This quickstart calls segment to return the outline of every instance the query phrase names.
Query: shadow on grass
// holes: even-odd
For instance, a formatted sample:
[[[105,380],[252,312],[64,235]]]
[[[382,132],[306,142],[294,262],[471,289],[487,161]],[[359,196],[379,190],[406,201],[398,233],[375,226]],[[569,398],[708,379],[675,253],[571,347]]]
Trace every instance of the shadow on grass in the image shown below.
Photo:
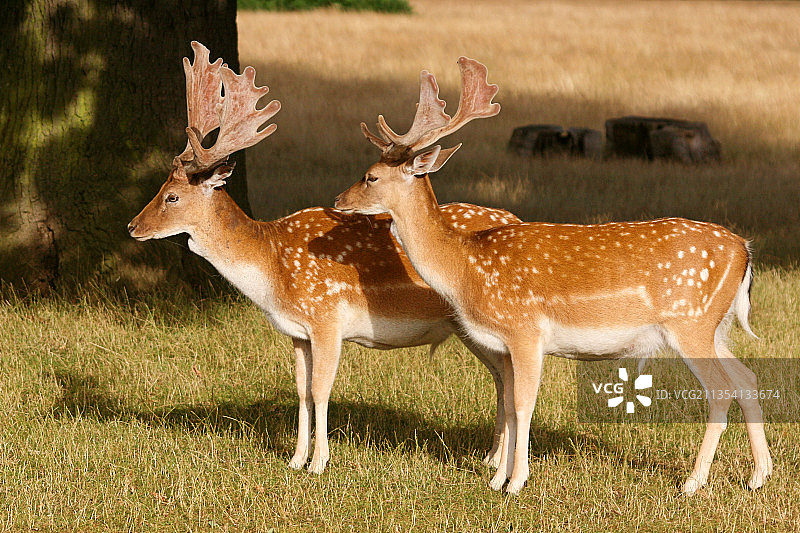
[[[271,452],[288,460],[294,450],[296,435],[298,403],[294,391],[278,389],[269,397],[247,404],[232,402],[211,402],[193,405],[176,405],[150,409],[127,405],[108,391],[107,386],[95,377],[69,371],[50,375],[62,387],[62,394],[50,411],[51,416],[58,418],[89,418],[101,421],[125,420],[138,422],[157,428],[169,428],[194,433],[228,434],[237,439],[246,439]],[[426,419],[420,412],[398,409],[379,402],[332,402],[329,408],[329,435],[336,461],[336,442],[367,446],[381,450],[421,451],[445,463],[453,463],[461,467],[472,468],[491,446],[493,426],[490,420],[473,425],[443,424]],[[609,457],[636,470],[660,471],[679,482],[684,474],[678,465],[655,459],[646,454],[631,457],[629,452],[611,447],[600,437],[592,433],[550,428],[534,422],[531,431],[530,454],[539,459],[554,455],[571,458],[586,453]]]

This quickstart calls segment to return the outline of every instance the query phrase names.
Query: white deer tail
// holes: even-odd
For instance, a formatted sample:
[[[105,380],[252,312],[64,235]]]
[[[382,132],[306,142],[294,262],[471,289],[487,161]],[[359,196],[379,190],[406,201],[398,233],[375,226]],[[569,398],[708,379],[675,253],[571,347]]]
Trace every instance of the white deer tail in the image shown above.
[[[735,313],[738,320],[743,329],[754,338],[758,338],[749,326],[748,317],[751,306],[750,301],[750,291],[753,279],[752,270],[752,263],[748,249],[748,262],[744,277],[738,289],[732,305],[732,309]]]

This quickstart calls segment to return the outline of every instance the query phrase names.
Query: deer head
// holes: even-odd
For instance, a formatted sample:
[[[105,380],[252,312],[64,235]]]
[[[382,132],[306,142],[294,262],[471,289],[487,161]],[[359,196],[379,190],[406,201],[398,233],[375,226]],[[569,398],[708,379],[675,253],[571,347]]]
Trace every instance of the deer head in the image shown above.
[[[390,206],[404,197],[403,183],[408,183],[420,176],[425,176],[440,169],[461,145],[445,149],[435,143],[440,139],[456,131],[474,118],[488,118],[500,112],[500,104],[491,101],[498,91],[497,85],[488,84],[487,68],[479,62],[462,56],[458,59],[461,75],[461,90],[458,109],[452,118],[445,113],[445,102],[438,97],[439,89],[434,75],[424,70],[420,73],[420,96],[414,121],[408,132],[399,136],[387,124],[382,115],[378,117],[377,127],[379,135],[373,134],[365,124],[361,123],[362,132],[369,141],[380,149],[382,153],[380,161],[369,168],[365,177],[339,196],[335,202],[338,209],[368,214],[391,212]]]
[[[191,44],[195,57],[194,64],[187,58],[182,59],[185,73],[188,123],[186,130],[188,141],[185,150],[173,159],[172,170],[160,191],[128,225],[129,234],[138,240],[166,237],[182,233],[191,233],[192,228],[208,209],[214,192],[223,185],[234,169],[227,159],[232,153],[256,144],[274,132],[278,126],[274,124],[258,129],[280,110],[280,103],[274,100],[260,110],[256,108],[257,103],[270,89],[254,85],[255,69],[248,65],[240,76],[236,74],[219,58],[213,63],[209,62],[210,50],[195,40]],[[208,148],[203,147],[203,139],[217,129],[217,140]]]

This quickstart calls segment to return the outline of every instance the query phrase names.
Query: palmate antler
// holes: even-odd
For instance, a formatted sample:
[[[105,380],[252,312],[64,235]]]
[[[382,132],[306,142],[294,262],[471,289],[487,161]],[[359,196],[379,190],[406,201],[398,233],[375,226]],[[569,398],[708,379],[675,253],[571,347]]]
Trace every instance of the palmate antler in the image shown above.
[[[234,152],[255,145],[275,131],[278,125],[272,124],[260,130],[261,126],[280,110],[280,103],[275,99],[262,109],[255,109],[259,99],[269,92],[268,87],[256,87],[255,82],[255,68],[247,66],[241,75],[235,74],[220,58],[213,63],[209,62],[209,49],[194,40],[191,44],[196,59],[192,65],[187,57],[183,59],[186,81],[188,127],[186,129],[188,140],[186,150],[176,158],[175,165],[182,165],[187,175],[208,170],[223,162]],[[202,139],[215,128],[220,128],[216,142],[211,148],[203,148]],[[224,87],[225,97],[221,96]]]
[[[497,85],[488,84],[488,72],[486,67],[478,61],[461,56],[458,61],[461,73],[461,90],[458,110],[452,118],[446,114],[444,110],[446,103],[438,97],[439,88],[434,75],[425,70],[420,73],[420,96],[415,117],[412,125],[406,134],[398,135],[387,124],[383,116],[379,114],[377,126],[380,137],[373,134],[363,122],[360,127],[367,139],[381,149],[385,157],[404,158],[417,151],[432,145],[438,140],[459,129],[471,120],[477,118],[486,118],[499,114],[500,104],[491,101],[498,91]]]

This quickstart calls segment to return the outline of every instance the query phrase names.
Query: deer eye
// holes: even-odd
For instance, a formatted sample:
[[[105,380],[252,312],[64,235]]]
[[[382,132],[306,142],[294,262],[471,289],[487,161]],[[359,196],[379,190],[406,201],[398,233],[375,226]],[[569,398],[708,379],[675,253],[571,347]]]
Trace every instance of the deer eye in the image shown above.
[[[178,195],[174,193],[169,193],[166,197],[165,199],[166,203],[174,203],[178,201],[179,199]]]
[[[378,180],[379,179],[375,176],[370,175],[366,176],[366,182],[372,183]]]

